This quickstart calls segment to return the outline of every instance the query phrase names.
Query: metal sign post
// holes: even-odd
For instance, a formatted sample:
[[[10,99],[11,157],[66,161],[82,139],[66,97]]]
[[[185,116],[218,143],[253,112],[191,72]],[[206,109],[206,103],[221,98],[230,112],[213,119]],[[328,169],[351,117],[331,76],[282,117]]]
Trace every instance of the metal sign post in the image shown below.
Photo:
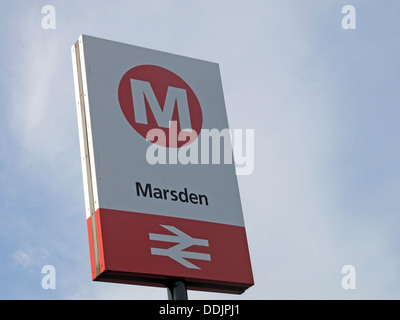
[[[168,296],[169,300],[188,300],[187,291],[185,283],[181,280],[177,280],[173,282],[168,286]]]

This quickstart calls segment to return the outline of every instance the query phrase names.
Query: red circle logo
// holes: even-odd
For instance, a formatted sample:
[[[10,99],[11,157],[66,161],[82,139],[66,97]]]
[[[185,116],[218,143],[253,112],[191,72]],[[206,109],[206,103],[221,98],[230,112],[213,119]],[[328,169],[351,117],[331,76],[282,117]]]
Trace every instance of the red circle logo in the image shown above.
[[[175,147],[179,148],[184,145],[193,142],[197,137],[201,130],[203,121],[202,112],[199,102],[194,92],[184,80],[174,73],[162,67],[151,65],[140,65],[127,71],[121,79],[118,90],[118,97],[121,109],[125,117],[132,127],[143,137],[159,145],[167,147]]]

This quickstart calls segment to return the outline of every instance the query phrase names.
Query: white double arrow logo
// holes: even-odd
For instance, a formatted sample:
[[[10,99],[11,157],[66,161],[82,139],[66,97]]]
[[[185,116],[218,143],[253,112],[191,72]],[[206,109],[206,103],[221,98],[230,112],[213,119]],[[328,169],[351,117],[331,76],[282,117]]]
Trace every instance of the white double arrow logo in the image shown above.
[[[209,247],[209,240],[193,238],[188,235],[175,227],[166,225],[160,225],[164,228],[175,234],[176,235],[170,235],[149,233],[150,240],[153,240],[166,242],[177,243],[178,244],[167,249],[155,248],[151,248],[151,254],[156,255],[167,256],[181,264],[186,267],[192,269],[201,269],[184,258],[199,260],[211,261],[211,257],[210,254],[200,253],[196,252],[184,251],[183,250],[190,247],[194,245],[200,246]]]

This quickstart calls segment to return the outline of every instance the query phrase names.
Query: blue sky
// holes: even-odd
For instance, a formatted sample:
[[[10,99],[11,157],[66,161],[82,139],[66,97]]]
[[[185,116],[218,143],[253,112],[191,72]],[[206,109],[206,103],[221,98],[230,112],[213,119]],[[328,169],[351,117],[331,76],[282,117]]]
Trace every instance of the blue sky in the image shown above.
[[[166,299],[166,289],[91,282],[70,48],[81,33],[219,63],[230,127],[255,130],[255,169],[252,175],[238,177],[256,285],[241,296],[189,291],[189,299],[400,299],[399,255],[400,163],[400,84],[399,3],[395,1],[167,1],[53,1],[1,0],[0,5],[0,90],[2,115],[0,121],[0,299]],[[341,28],[342,6],[352,4],[356,10],[356,30],[345,30]],[[54,5],[56,12],[56,30],[44,30],[41,25],[43,5]],[[353,265],[356,270],[356,290],[344,290],[341,286],[343,265]],[[56,290],[44,290],[41,285],[43,265],[53,265],[56,270]]]

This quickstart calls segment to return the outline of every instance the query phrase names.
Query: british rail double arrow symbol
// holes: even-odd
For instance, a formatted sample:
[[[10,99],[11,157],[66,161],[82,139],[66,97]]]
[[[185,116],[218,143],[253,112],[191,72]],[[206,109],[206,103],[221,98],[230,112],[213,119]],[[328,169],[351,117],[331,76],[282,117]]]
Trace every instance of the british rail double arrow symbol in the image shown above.
[[[192,269],[200,269],[200,268],[187,260],[185,259],[194,259],[198,260],[211,261],[211,257],[210,254],[196,252],[186,251],[182,251],[185,249],[190,247],[194,245],[199,246],[209,247],[209,242],[205,239],[200,239],[194,238],[190,236],[173,226],[161,225],[164,228],[176,235],[157,234],[153,233],[149,233],[150,240],[160,241],[167,242],[176,243],[178,244],[167,249],[157,248],[151,248],[151,254],[154,255],[167,256],[186,267]]]

